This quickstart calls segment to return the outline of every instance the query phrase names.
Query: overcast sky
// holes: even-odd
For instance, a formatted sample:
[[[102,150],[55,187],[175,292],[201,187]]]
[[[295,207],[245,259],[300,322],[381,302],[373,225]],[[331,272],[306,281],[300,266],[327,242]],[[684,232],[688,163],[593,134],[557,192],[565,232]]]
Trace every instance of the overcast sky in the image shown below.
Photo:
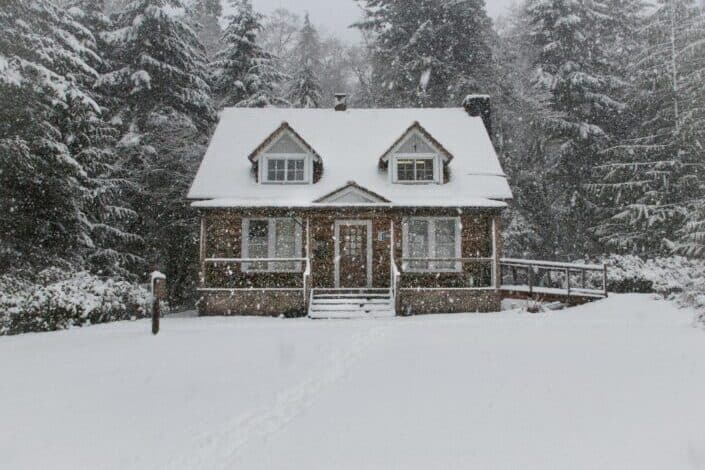
[[[357,32],[347,27],[361,17],[358,4],[352,0],[252,0],[255,9],[264,13],[268,13],[277,8],[285,8],[296,13],[302,14],[307,11],[309,12],[313,23],[326,32],[335,32],[337,36],[355,42],[358,38]],[[506,9],[515,0],[486,0],[488,13],[494,18],[504,13]]]

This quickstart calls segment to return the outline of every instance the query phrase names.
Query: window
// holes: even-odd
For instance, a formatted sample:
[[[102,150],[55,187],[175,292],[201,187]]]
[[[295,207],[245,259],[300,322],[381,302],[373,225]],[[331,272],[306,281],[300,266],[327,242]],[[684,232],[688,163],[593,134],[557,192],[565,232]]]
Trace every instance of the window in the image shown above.
[[[401,182],[414,182],[418,181],[422,182],[429,181],[434,181],[434,177],[433,158],[417,158],[413,159],[409,158],[399,158],[397,161],[397,180]]]
[[[407,135],[401,143],[395,148],[394,153],[390,161],[390,171],[393,183],[442,183],[443,176],[442,173],[439,152],[419,131],[414,131]]]
[[[284,132],[268,146],[262,155],[260,163],[259,181],[263,183],[276,184],[295,184],[310,183],[312,179],[312,168],[313,164],[311,152],[291,132]]]
[[[404,262],[403,267],[404,271],[429,272],[456,272],[462,270],[461,263],[453,261],[423,261],[424,258],[437,259],[460,258],[461,254],[460,225],[460,218],[443,218],[426,217],[422,218],[409,218],[404,221],[403,228],[403,257],[415,260]]]
[[[301,183],[306,181],[305,174],[305,157],[268,157],[266,160],[266,182],[277,182],[282,183],[289,182],[293,183],[297,182]]]
[[[242,233],[243,233],[242,258],[262,258],[277,259],[300,258],[302,250],[302,235],[300,221],[290,218],[271,218],[267,219],[243,219]],[[258,271],[265,272],[297,272],[301,270],[301,262],[253,262],[251,263],[243,263],[243,271],[248,272]]]

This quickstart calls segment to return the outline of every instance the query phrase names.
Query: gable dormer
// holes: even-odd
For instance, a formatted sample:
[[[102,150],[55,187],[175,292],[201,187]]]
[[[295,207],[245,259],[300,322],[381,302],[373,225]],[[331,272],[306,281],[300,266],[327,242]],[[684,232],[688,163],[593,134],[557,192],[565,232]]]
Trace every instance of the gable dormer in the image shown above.
[[[388,169],[388,175],[392,183],[399,184],[445,184],[445,166],[454,157],[444,149],[418,122],[414,122],[380,159],[380,165]]]
[[[250,161],[254,164],[258,183],[263,184],[312,184],[319,178],[322,170],[321,158],[311,146],[285,122],[270,135],[249,157]]]

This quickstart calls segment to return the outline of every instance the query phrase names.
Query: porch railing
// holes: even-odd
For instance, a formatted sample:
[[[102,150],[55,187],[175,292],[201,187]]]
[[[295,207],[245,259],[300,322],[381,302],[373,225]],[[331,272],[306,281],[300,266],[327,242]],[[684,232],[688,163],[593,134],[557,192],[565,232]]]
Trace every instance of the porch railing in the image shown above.
[[[530,296],[534,294],[549,294],[583,296],[607,297],[607,266],[603,264],[583,264],[507,258],[501,258],[500,263],[502,290],[521,291],[526,291]]]

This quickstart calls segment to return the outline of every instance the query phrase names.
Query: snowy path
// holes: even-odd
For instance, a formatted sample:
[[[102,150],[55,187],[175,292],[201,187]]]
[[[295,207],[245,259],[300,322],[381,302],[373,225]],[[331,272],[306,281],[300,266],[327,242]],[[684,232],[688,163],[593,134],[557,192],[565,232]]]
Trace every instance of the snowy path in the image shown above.
[[[383,335],[383,326],[371,322],[365,330],[354,335],[348,345],[322,348],[319,352],[319,361],[311,369],[315,374],[276,394],[272,402],[264,404],[227,424],[218,432],[209,431],[195,440],[200,452],[174,460],[170,467],[176,469],[184,468],[193,469],[231,469],[238,462],[241,455],[251,443],[268,441],[300,415],[315,404],[318,395],[325,389],[341,379],[358,359],[369,349],[372,343],[378,341]]]
[[[511,312],[488,315],[476,314],[352,321],[323,321],[235,318],[166,318],[160,336],[151,338],[148,322],[119,323],[63,332],[0,338],[0,441],[1,469],[298,469],[635,468],[705,468],[705,331],[691,327],[692,312],[678,310],[671,304],[636,295],[615,297],[571,310],[534,315]]]

